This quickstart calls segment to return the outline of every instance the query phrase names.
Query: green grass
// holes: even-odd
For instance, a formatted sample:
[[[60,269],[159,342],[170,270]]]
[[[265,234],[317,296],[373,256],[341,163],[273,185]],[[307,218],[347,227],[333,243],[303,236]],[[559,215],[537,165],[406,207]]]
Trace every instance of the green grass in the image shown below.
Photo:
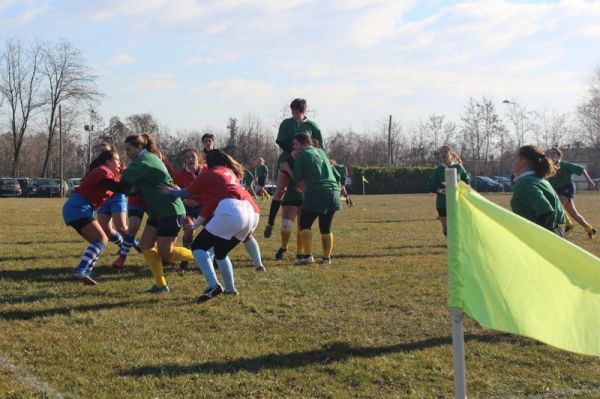
[[[110,267],[116,248],[111,243],[97,266],[99,285],[93,288],[65,281],[86,246],[81,239],[61,222],[61,200],[31,199],[0,199],[3,214],[0,235],[0,397],[13,398],[45,397],[21,373],[28,373],[64,395],[81,398],[282,398],[405,398],[451,397],[453,393],[450,323],[447,305],[446,245],[435,216],[433,195],[391,196],[355,197],[356,208],[343,210],[335,219],[334,263],[330,266],[297,267],[271,260],[279,242],[277,229],[271,240],[258,237],[268,272],[256,273],[242,247],[233,252],[239,298],[221,297],[201,305],[192,302],[204,287],[204,280],[196,273],[167,272],[172,294],[155,296],[142,292],[153,283],[140,255],[132,253],[124,273],[114,274]],[[527,339],[479,328],[472,320],[465,321],[468,394],[472,397],[600,397],[600,361],[596,358],[573,355]],[[592,223],[600,225],[597,194],[579,194],[577,204]],[[594,254],[600,254],[599,240],[589,241],[580,227],[569,238]],[[498,195],[489,197],[506,207],[509,196]],[[20,371],[2,365],[2,359],[9,359]],[[321,248],[315,236],[313,247]],[[258,228],[261,236],[265,217]]]

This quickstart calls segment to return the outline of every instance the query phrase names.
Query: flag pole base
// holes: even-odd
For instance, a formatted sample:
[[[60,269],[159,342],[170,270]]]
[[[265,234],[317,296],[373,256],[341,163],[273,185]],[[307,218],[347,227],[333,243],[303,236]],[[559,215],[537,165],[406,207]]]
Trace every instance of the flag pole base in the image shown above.
[[[466,399],[466,385],[465,368],[464,345],[464,325],[463,327],[464,314],[461,309],[452,308],[450,312],[452,321],[452,344],[453,352],[454,374],[455,396],[456,399]]]

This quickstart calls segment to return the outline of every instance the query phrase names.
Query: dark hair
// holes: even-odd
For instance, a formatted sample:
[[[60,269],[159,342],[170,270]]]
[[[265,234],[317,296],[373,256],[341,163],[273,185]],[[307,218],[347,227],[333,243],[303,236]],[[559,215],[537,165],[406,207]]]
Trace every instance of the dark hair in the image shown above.
[[[129,144],[135,147],[142,147],[156,155],[160,152],[153,137],[148,134],[144,133],[137,135],[130,135],[125,139],[125,143]]]
[[[221,150],[219,149],[214,149],[206,152],[206,161],[208,168],[213,168],[219,166],[223,166],[228,168],[232,170],[239,179],[243,178],[244,171],[243,166],[230,156]]]
[[[557,147],[554,146],[547,150],[546,153],[550,152],[548,151],[553,151],[557,153],[559,160],[562,159],[563,155],[562,151]]]
[[[299,142],[300,144],[305,145],[313,145],[313,140],[310,134],[309,134],[305,132],[301,132],[294,135],[293,139]]]
[[[211,133],[206,133],[202,135],[201,140],[203,143],[206,138],[207,140],[207,138],[212,140],[215,141],[215,135]]]
[[[556,167],[552,163],[545,155],[543,151],[539,147],[531,145],[520,147],[518,151],[518,156],[524,159],[528,162],[529,168],[534,171],[535,175],[541,178],[546,178],[554,175],[556,171]]]
[[[450,157],[450,160],[460,164],[464,163],[463,162],[463,161],[459,155],[453,148],[448,145],[442,145],[444,146],[440,147],[436,153],[436,156],[439,157],[442,152],[448,152]]]
[[[297,111],[301,113],[305,113],[307,108],[307,104],[305,99],[300,98],[296,98],[291,102],[290,107],[293,110]]]
[[[115,157],[114,156],[117,152],[114,150],[103,150],[90,164],[87,172],[86,175],[88,174],[94,169],[100,166],[105,164],[106,161],[111,160]]]

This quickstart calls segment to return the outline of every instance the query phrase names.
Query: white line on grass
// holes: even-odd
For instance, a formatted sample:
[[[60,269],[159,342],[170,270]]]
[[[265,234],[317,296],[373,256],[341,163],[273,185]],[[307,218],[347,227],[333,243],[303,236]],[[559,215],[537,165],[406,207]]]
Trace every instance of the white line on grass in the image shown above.
[[[71,398],[71,395],[67,395],[60,393],[55,390],[48,384],[10,360],[0,356],[0,367],[7,369],[15,375],[19,381],[45,395],[44,397],[62,399]]]

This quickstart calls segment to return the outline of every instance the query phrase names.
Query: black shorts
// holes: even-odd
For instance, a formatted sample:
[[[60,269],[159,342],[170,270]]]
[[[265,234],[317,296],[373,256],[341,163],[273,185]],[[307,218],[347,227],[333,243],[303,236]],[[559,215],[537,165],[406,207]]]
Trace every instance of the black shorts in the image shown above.
[[[257,179],[257,185],[263,187],[266,185],[266,176],[259,176]]]
[[[85,218],[77,219],[67,223],[67,225],[74,228],[77,232],[81,234],[82,229],[90,223],[94,221],[95,219],[93,218],[87,217]]]
[[[438,216],[441,217],[447,217],[447,209],[445,208],[436,208],[438,213]]]
[[[155,219],[153,218],[147,220],[147,225],[150,225],[158,230],[158,236],[163,237],[176,237],[178,234],[181,228],[185,223],[186,221],[185,215],[176,215],[172,216],[167,216]]]
[[[185,206],[186,216],[191,218],[194,219],[198,217],[200,213],[200,211],[202,207],[201,206],[191,207]]]
[[[567,197],[569,199],[573,199],[575,195],[576,191],[575,185],[573,182],[572,184],[559,188],[556,189],[557,194],[560,195]]]
[[[283,201],[281,202],[281,206],[289,206],[300,207],[302,204],[302,200],[293,200],[289,201]]]
[[[137,217],[141,219],[143,219],[143,218],[145,211],[139,208],[128,208],[127,213],[129,218],[130,217]]]

